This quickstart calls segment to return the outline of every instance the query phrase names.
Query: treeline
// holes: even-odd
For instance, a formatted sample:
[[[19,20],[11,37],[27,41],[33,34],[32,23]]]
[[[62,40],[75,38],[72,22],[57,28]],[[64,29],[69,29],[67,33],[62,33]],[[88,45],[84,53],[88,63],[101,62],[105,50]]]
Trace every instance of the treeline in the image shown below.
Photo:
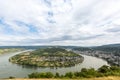
[[[42,48],[36,50],[32,52],[32,54],[37,55],[43,55],[44,52],[45,54],[45,52],[50,54],[51,52],[52,54],[58,52],[58,51],[62,52],[66,52],[66,50],[62,48],[51,47],[49,48],[44,48],[40,49]]]
[[[50,72],[43,73],[35,72],[37,73],[32,73],[27,76],[30,78],[88,78],[97,77],[112,76],[120,76],[120,67],[114,66],[110,66],[112,67],[108,66],[105,65],[101,67],[97,70],[93,69],[95,68],[87,69],[85,68],[81,69],[81,72],[69,72],[64,75],[60,75],[59,73],[54,74]]]
[[[44,56],[58,56],[58,57],[62,56],[75,57],[73,56],[77,57],[75,56],[81,56],[77,54],[72,51],[69,51],[63,48],[53,47],[49,47],[51,48],[41,48],[31,52],[31,55]]]

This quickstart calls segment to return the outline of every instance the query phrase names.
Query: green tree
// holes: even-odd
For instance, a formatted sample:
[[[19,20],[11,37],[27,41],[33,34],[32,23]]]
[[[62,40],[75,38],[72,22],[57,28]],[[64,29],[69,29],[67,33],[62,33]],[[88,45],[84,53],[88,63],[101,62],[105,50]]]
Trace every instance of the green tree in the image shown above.
[[[110,71],[110,70],[109,66],[105,65],[104,65],[98,69],[98,72],[102,73],[106,73]]]
[[[36,73],[32,73],[27,76],[30,78],[39,78],[39,73],[37,71]]]
[[[51,73],[51,72],[47,72],[46,74],[46,78],[51,78],[55,76]]]
[[[81,76],[80,75],[80,72],[74,72],[74,76],[77,77]]]
[[[60,77],[59,73],[56,73],[55,76],[55,78],[59,78]]]
[[[65,74],[65,77],[72,78],[73,78],[74,74],[71,72],[69,72]]]
[[[82,72],[87,72],[87,69],[86,68],[82,68],[81,71]]]

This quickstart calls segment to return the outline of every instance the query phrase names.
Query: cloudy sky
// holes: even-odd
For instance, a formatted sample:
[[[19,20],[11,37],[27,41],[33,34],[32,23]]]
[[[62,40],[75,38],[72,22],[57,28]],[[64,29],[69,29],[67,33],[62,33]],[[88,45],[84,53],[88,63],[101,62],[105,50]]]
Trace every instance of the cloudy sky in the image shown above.
[[[0,0],[0,46],[5,45],[67,45],[88,46],[94,46],[99,45],[116,43],[120,43],[120,0]]]

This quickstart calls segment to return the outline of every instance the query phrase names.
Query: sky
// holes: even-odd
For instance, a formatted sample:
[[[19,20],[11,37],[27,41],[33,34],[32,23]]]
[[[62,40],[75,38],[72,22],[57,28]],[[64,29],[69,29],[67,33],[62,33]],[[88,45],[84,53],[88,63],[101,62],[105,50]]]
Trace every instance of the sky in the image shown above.
[[[113,44],[120,43],[120,0],[0,0],[0,46],[13,46],[18,45],[16,46],[29,45],[62,45],[81,46],[95,46],[107,44]]]

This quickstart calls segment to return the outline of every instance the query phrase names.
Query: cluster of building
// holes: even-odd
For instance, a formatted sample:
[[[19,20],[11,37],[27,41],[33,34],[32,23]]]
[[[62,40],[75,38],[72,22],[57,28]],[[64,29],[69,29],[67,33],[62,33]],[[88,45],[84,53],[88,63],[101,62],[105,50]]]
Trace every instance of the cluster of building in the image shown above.
[[[120,66],[120,56],[116,56],[115,54],[111,52],[97,51],[76,51],[80,53],[80,54],[89,55],[87,56],[92,56],[106,60],[108,63],[108,64],[118,66]]]

